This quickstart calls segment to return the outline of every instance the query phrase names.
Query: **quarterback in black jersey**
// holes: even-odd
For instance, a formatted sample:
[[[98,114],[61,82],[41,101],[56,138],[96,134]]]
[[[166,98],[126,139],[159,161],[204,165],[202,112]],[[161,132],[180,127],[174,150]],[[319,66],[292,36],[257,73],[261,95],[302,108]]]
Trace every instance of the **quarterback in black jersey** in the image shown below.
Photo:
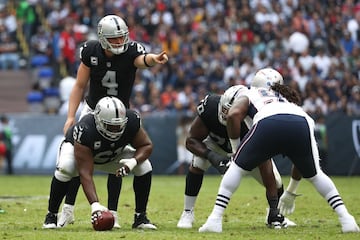
[[[148,158],[152,151],[153,145],[145,130],[141,127],[140,118],[136,112],[125,108],[122,102],[118,99],[114,97],[104,97],[97,104],[94,113],[90,113],[86,115],[77,123],[68,130],[63,141],[60,145],[56,168],[51,185],[48,209],[43,228],[54,228],[59,227],[57,221],[57,214],[62,201],[66,193],[72,177],[79,176],[85,194],[91,206],[92,222],[98,217],[99,212],[108,209],[100,204],[93,179],[93,172],[96,170],[114,174],[118,177],[123,177],[132,172],[138,179],[134,181],[135,203],[135,212],[142,216],[136,218],[132,227],[137,228],[156,229],[156,226],[151,223],[147,218],[146,211],[151,185],[152,166]]]
[[[103,96],[116,96],[122,101],[127,108],[129,108],[129,101],[134,82],[137,69],[141,69],[151,67],[157,64],[164,64],[169,60],[165,50],[159,54],[147,53],[143,45],[137,42],[130,41],[128,28],[124,20],[116,15],[107,15],[100,20],[98,24],[98,36],[99,40],[85,42],[80,49],[80,58],[81,62],[77,71],[76,82],[70,95],[68,112],[66,122],[64,126],[64,135],[70,126],[74,125],[76,112],[82,98],[89,83],[89,92],[85,97],[87,105],[83,111],[89,111],[94,110],[95,105]]]
[[[217,169],[219,173],[224,174],[230,163],[229,159],[233,155],[232,144],[229,139],[226,126],[222,115],[221,114],[224,108],[229,109],[234,100],[234,96],[241,93],[245,86],[237,85],[227,90],[222,96],[218,95],[207,95],[199,104],[197,108],[198,115],[191,124],[188,136],[186,140],[186,146],[188,150],[194,154],[193,159],[186,177],[186,181],[184,201],[184,209],[177,226],[179,228],[191,228],[195,219],[194,210],[195,203],[202,184],[204,173],[211,165]],[[284,192],[281,177],[275,165],[271,160],[264,164],[264,165],[254,169],[250,174],[261,184],[265,186],[260,173],[261,168],[262,174],[272,176],[271,169],[276,181],[276,186],[268,187],[280,193]],[[247,123],[243,120],[241,129],[240,140],[244,137],[248,131]],[[266,170],[270,168],[270,173]]]
[[[80,120],[86,114],[93,111],[96,103],[104,96],[114,96],[120,99],[124,104],[128,108],[137,69],[149,68],[157,64],[164,64],[168,61],[168,57],[165,51],[158,54],[151,53],[147,53],[143,45],[137,42],[130,41],[128,28],[124,20],[116,15],[108,15],[99,20],[97,32],[99,40],[87,41],[80,48],[80,58],[81,62],[77,71],[76,82],[70,94],[66,123],[65,121],[63,132],[66,133],[70,126],[74,125],[76,121],[75,115],[81,101],[85,95],[85,91],[89,86],[88,93],[85,97],[85,103],[80,116]],[[74,222],[74,206],[78,190],[80,185],[79,178],[74,178],[69,188],[59,220],[61,226]],[[116,213],[118,200],[121,186],[121,178],[116,178],[114,174],[109,174],[107,184],[109,196],[108,207]]]

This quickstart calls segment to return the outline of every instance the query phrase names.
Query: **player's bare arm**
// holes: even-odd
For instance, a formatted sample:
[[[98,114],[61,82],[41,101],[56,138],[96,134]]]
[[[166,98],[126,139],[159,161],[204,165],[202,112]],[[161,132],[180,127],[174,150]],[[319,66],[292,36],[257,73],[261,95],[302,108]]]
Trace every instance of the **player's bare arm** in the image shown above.
[[[236,139],[240,137],[241,129],[241,123],[245,118],[247,114],[249,102],[249,100],[246,96],[242,96],[235,102],[229,110],[227,117],[227,127],[228,135],[230,139]]]
[[[200,117],[196,117],[192,123],[190,128],[188,137],[186,139],[186,147],[189,151],[198,156],[205,158],[208,150],[206,146],[202,141],[209,135],[209,131],[208,129],[203,122]]]
[[[160,52],[162,53],[157,54],[151,53],[147,53],[139,56],[135,59],[134,64],[137,68],[147,68],[155,66],[157,64],[163,64],[167,63],[168,59],[168,57],[165,51]]]
[[[93,173],[94,169],[93,156],[91,149],[87,147],[76,142],[74,144],[74,154],[80,178],[81,183],[85,194],[87,198],[89,203],[91,204],[99,201],[98,198],[96,191],[95,185],[93,179]]]
[[[75,118],[76,112],[85,92],[90,76],[90,68],[88,68],[85,64],[81,63],[80,64],[77,74],[76,82],[71,92],[69,100],[69,106],[68,110],[67,119],[64,125],[63,132],[65,134],[69,127],[75,124]]]
[[[139,130],[136,135],[131,144],[136,150],[134,156],[138,163],[142,163],[144,161],[149,158],[150,154],[152,153],[153,147],[152,141],[150,139],[148,135],[143,128],[139,128]]]

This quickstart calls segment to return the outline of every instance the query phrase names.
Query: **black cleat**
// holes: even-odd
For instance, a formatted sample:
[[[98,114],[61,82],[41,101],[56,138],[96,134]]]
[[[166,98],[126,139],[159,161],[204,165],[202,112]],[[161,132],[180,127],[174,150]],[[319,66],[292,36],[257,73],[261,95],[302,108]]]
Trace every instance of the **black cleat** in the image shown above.
[[[153,224],[152,224],[148,218],[147,219],[146,213],[139,213],[141,214],[136,213],[134,216],[134,223],[132,224],[132,228],[135,229],[150,229],[155,230],[158,228]]]

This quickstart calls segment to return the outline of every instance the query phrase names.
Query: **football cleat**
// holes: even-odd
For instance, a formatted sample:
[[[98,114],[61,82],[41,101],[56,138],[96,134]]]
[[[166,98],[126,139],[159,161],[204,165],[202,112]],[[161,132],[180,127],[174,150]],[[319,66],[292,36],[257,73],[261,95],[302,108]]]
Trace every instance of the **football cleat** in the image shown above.
[[[110,211],[114,217],[114,226],[112,227],[117,228],[121,228],[121,226],[119,224],[118,219],[118,215],[116,211],[110,210]]]
[[[207,221],[200,227],[198,231],[201,232],[208,232],[221,233],[222,231],[222,218],[212,218],[208,217]]]
[[[283,228],[287,228],[287,223],[283,215],[279,213],[279,209],[270,209],[269,212],[267,219],[267,226],[270,228],[279,229]]]
[[[74,215],[74,205],[64,204],[60,215],[59,218],[57,225],[60,228],[62,228],[69,224],[73,224],[75,220]]]
[[[153,224],[152,224],[148,218],[147,219],[146,213],[135,213],[134,218],[134,223],[132,224],[132,228],[135,229],[148,229],[155,230],[158,228]]]
[[[284,221],[286,222],[286,226],[289,227],[294,227],[298,225],[293,221],[289,219],[286,217],[284,217]],[[269,208],[266,208],[267,213],[266,214],[265,221],[264,221],[267,226],[268,224],[268,218],[269,212]]]
[[[48,212],[45,218],[45,220],[43,224],[43,228],[46,229],[53,229],[57,228],[57,214],[52,213]]]
[[[186,210],[188,211],[183,211],[183,212],[177,224],[178,229],[179,228],[182,228],[187,229],[192,228],[192,225],[195,219],[195,216],[193,211],[191,210]]]
[[[359,226],[357,224],[353,216],[349,215],[351,216],[349,216],[345,218],[339,218],[342,227],[342,231],[343,233],[360,232]]]
[[[285,217],[284,219],[286,223],[287,226],[289,227],[293,227],[297,225],[295,222]]]

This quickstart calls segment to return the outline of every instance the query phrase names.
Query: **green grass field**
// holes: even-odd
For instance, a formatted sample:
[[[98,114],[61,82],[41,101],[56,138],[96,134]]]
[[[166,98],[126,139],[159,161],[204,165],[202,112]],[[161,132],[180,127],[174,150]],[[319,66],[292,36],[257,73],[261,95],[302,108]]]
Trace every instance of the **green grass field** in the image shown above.
[[[244,178],[239,188],[232,198],[224,217],[223,226],[223,233],[198,233],[198,229],[205,221],[212,209],[220,180],[220,176],[205,176],[203,186],[195,208],[196,220],[194,228],[190,230],[177,229],[176,225],[183,208],[183,199],[185,180],[185,176],[154,176],[148,209],[148,216],[158,227],[158,231],[146,231],[132,230],[131,225],[133,221],[134,197],[132,189],[132,176],[125,177],[118,210],[120,219],[121,229],[104,232],[95,232],[92,228],[90,221],[90,208],[81,189],[78,196],[75,214],[76,220],[74,224],[62,229],[49,230],[41,229],[47,209],[47,203],[51,176],[0,176],[0,208],[6,211],[0,214],[0,239],[68,239],[72,240],[85,239],[182,239],[249,239],[253,240],[270,239],[286,240],[291,239],[301,240],[306,239],[360,239],[360,234],[342,234],[340,225],[336,215],[310,184],[306,181],[302,181],[298,193],[303,195],[297,199],[295,213],[288,217],[297,223],[297,227],[279,230],[269,229],[264,225],[265,213],[267,205],[264,189],[251,178]],[[332,177],[340,192],[350,212],[360,221],[360,194],[359,189],[360,177]],[[101,204],[106,205],[107,198],[106,187],[106,177],[99,174],[96,178],[97,189]],[[289,177],[284,177],[284,184],[288,183]]]

